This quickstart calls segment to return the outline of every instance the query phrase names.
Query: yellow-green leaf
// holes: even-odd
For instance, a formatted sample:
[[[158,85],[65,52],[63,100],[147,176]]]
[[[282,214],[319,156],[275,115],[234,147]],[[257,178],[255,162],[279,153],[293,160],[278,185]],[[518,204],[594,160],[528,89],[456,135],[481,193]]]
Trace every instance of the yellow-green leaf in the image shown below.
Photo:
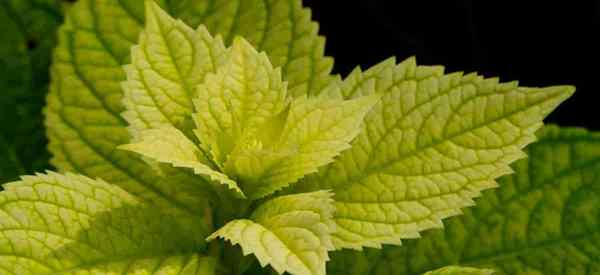
[[[331,219],[333,211],[331,193],[323,191],[309,193],[283,196],[265,202],[255,211],[250,219],[240,219],[231,221],[211,235],[207,240],[211,241],[217,238],[222,238],[229,241],[234,245],[240,244],[244,255],[254,254],[262,266],[270,265],[279,273],[287,272],[297,275],[326,275],[325,263],[329,260],[328,252],[334,248],[329,234],[334,230],[334,225]]]
[[[101,181],[71,174],[63,175],[50,173],[23,177],[21,181],[4,185],[6,190],[0,193],[0,273],[16,275],[75,274],[90,272],[97,274],[120,274],[142,272],[148,274],[154,270],[159,270],[166,274],[180,274],[175,271],[187,270],[188,274],[213,274],[214,260],[196,254],[203,249],[204,243],[201,237],[203,225],[197,224],[191,226],[159,209],[143,203],[133,196],[119,188]]]
[[[200,202],[187,198],[182,198],[181,193],[168,182],[160,178],[141,160],[133,154],[115,149],[120,145],[130,143],[130,135],[127,129],[129,122],[120,116],[124,110],[121,84],[127,77],[121,66],[131,63],[131,47],[137,43],[144,26],[144,2],[139,0],[79,0],[69,10],[65,23],[59,30],[59,43],[54,53],[52,72],[52,82],[46,110],[46,124],[50,141],[49,148],[53,155],[52,163],[61,171],[77,172],[93,177],[101,177],[111,183],[116,184],[147,201],[164,208],[173,208],[180,212],[195,215]],[[227,46],[237,34],[245,37],[260,51],[264,51],[271,57],[274,67],[282,67],[282,75],[288,80],[290,92],[295,95],[316,94],[329,83],[332,60],[323,56],[324,39],[317,35],[317,25],[310,20],[310,12],[302,7],[300,0],[218,0],[214,1],[197,0],[193,1],[157,1],[176,18],[180,18],[189,25],[195,27],[204,23],[212,34],[221,34]]]
[[[139,133],[139,142],[120,146],[119,148],[137,153],[154,161],[165,164],[169,164],[175,167],[190,169],[196,174],[203,176],[208,180],[223,184],[234,191],[238,197],[245,198],[244,194],[235,181],[231,179],[226,175],[205,164],[202,159],[204,153],[180,131],[173,127],[161,127],[163,128],[144,130]]]
[[[129,128],[135,141],[139,136],[139,132],[146,129],[167,126],[176,127],[192,137],[192,125],[190,115],[193,110],[192,100],[196,94],[196,86],[203,82],[207,74],[215,72],[223,63],[225,58],[225,47],[220,37],[213,38],[203,25],[195,31],[183,22],[173,18],[159,7],[153,0],[145,0],[146,20],[145,28],[140,35],[139,43],[131,48],[131,64],[125,66],[128,80],[122,83],[124,94],[124,104],[127,110],[123,115],[130,124]]]
[[[274,68],[265,53],[258,53],[244,38],[238,37],[233,43],[224,66],[220,68],[216,74],[209,75],[204,83],[198,86],[197,96],[194,100],[196,112],[193,117],[197,127],[196,134],[205,148],[203,149],[212,154],[216,163],[223,164],[236,145],[244,136],[255,135],[261,125],[268,119],[281,113],[287,104],[287,88],[282,80],[281,71]]]
[[[352,143],[352,148],[346,151],[333,163],[297,185],[297,192],[331,188],[335,194],[337,232],[333,236],[337,248],[379,247],[383,244],[400,244],[402,239],[418,238],[422,230],[442,227],[442,219],[461,213],[461,208],[474,205],[473,198],[480,196],[481,191],[498,186],[494,179],[511,172],[509,164],[525,156],[521,149],[535,140],[535,132],[541,125],[544,117],[573,93],[574,88],[569,86],[556,86],[544,88],[519,87],[516,82],[500,83],[497,78],[486,79],[475,74],[464,75],[460,73],[444,74],[441,67],[417,66],[415,60],[411,58],[397,65],[391,59],[365,72],[356,69],[345,81],[342,93],[348,99],[377,93],[383,97],[365,119],[363,130]]]
[[[365,97],[351,100],[336,99],[325,96],[310,98],[301,98],[294,100],[286,113],[286,118],[274,141],[270,135],[258,141],[260,145],[256,149],[251,147],[245,151],[246,155],[232,156],[229,161],[236,172],[248,171],[239,175],[244,184],[244,188],[251,197],[259,198],[272,193],[295,182],[303,176],[316,172],[318,168],[333,161],[336,156],[350,147],[350,143],[359,133],[365,116],[379,100],[377,94]]]
[[[600,272],[600,252],[598,245],[600,238],[600,133],[573,128],[559,128],[555,126],[548,126],[538,133],[540,139],[525,150],[529,157],[513,164],[514,174],[500,178],[498,189],[485,191],[475,207],[463,210],[465,214],[446,220],[444,228],[423,232],[423,238],[405,241],[400,247],[386,246],[382,249],[366,249],[362,251],[342,251],[333,253],[332,260],[328,265],[328,275],[417,275],[449,265],[469,266],[494,269],[498,275],[539,275],[596,274]]]
[[[453,266],[450,266],[442,268],[436,270],[427,272],[422,275],[490,275],[494,274],[494,270],[484,269],[480,269],[467,267]]]

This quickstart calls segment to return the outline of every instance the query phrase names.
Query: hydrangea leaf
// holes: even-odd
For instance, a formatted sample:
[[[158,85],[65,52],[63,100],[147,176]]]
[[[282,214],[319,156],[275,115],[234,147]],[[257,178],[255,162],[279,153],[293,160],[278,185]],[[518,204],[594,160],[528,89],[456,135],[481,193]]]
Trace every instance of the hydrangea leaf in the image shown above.
[[[166,126],[161,128],[145,130],[140,132],[140,142],[120,146],[119,148],[137,153],[152,160],[160,163],[169,164],[175,167],[186,168],[192,169],[195,174],[203,176],[211,180],[225,185],[236,193],[238,197],[244,198],[245,196],[241,189],[237,185],[237,183],[218,171],[203,163],[202,158],[203,154],[195,144],[186,137],[184,133],[173,127]]]
[[[196,112],[193,116],[197,126],[196,134],[205,147],[205,151],[211,152],[216,163],[223,164],[234,149],[235,144],[246,135],[253,135],[266,120],[282,112],[287,104],[287,89],[281,77],[281,70],[274,68],[265,53],[258,53],[244,38],[238,37],[234,41],[224,66],[219,69],[217,73],[206,77],[206,81],[198,87],[197,97],[194,101]]]
[[[424,273],[424,275],[490,275],[494,274],[494,271],[489,269],[480,269],[468,267],[453,266],[449,266],[447,267],[446,267]]]
[[[351,100],[346,100],[322,96],[310,98],[299,98],[293,101],[286,114],[287,116],[274,145],[268,147],[271,137],[267,137],[260,141],[261,147],[254,155],[230,159],[237,171],[249,171],[246,175],[242,175],[240,180],[244,182],[244,189],[252,198],[259,198],[272,193],[296,181],[305,175],[316,172],[318,168],[333,161],[334,157],[350,147],[349,143],[356,137],[360,131],[363,119],[368,112],[379,99],[379,95],[373,95]],[[271,158],[265,158],[264,151],[271,152]],[[254,160],[262,160],[261,164]]]
[[[100,177],[125,189],[133,194],[164,207],[174,206],[188,213],[195,213],[193,202],[182,201],[178,192],[167,183],[159,179],[145,163],[132,154],[115,149],[120,145],[129,143],[128,122],[121,117],[123,93],[120,83],[127,79],[122,66],[130,63],[130,48],[137,43],[144,23],[144,2],[137,0],[80,0],[71,7],[65,23],[59,30],[59,44],[55,51],[52,69],[52,81],[46,114],[46,122],[50,143],[49,148],[53,155],[52,163],[61,171],[73,171],[93,177]],[[159,1],[173,17],[180,18],[190,26],[205,24],[211,33],[223,35],[227,45],[236,34],[245,37],[260,51],[265,51],[270,56],[275,67],[282,67],[283,77],[287,79],[293,94],[316,94],[329,83],[332,61],[323,56],[324,40],[317,36],[317,25],[310,21],[310,12],[302,8],[300,0],[262,0],[236,1],[224,0],[208,1],[199,0],[195,1]]]
[[[542,119],[559,104],[573,93],[574,88],[569,86],[538,88],[518,87],[517,82],[501,83],[496,78],[486,79],[475,74],[444,74],[441,67],[417,66],[413,58],[396,65],[391,59],[366,72],[354,71],[345,81],[342,93],[349,98],[372,94],[381,94],[383,98],[366,117],[363,132],[352,142],[352,148],[346,151],[333,163],[298,185],[298,192],[314,189],[332,189],[335,194],[337,232],[333,235],[337,248],[379,247],[383,244],[400,244],[402,239],[419,237],[419,231],[441,227],[443,218],[459,214],[462,207],[473,206],[473,199],[483,190],[497,186],[495,178],[511,172],[508,164],[525,156],[521,148],[535,140],[535,132],[542,124]]]
[[[218,38],[213,38],[203,26],[195,31],[183,22],[176,20],[164,11],[152,0],[146,0],[146,25],[140,36],[139,44],[132,48],[131,64],[125,66],[127,81],[123,82],[124,98],[124,104],[127,110],[123,115],[130,124],[130,130],[135,141],[138,137],[140,131],[151,128],[159,128],[167,125],[175,127],[185,132],[191,137],[192,124],[189,116],[193,108],[192,99],[196,93],[196,86],[202,83],[206,75],[215,71],[224,62],[226,50],[222,40]]]
[[[214,259],[196,254],[181,255],[146,258],[105,263],[95,265],[91,267],[87,267],[77,268],[56,274],[64,275],[93,274],[140,274],[144,275],[148,274],[173,275],[215,275],[217,269]]]
[[[63,175],[50,173],[23,177],[21,181],[4,185],[6,190],[0,193],[0,273],[20,275],[35,274],[79,274],[84,271],[97,271],[126,273],[127,271],[160,269],[172,271],[164,274],[179,274],[174,271],[190,266],[206,265],[208,259],[200,257],[196,252],[202,250],[204,242],[200,237],[199,227],[182,226],[177,219],[165,214],[162,210],[142,203],[136,198],[118,187],[101,181],[71,174]]]
[[[432,230],[424,233],[421,239],[405,241],[402,247],[385,246],[382,250],[368,249],[362,252],[346,251],[334,253],[328,267],[329,274],[359,275],[396,274],[416,275],[448,265],[462,265],[492,268],[499,274],[561,275],[566,274],[595,274],[600,272],[598,244],[600,240],[600,133],[573,128],[560,128],[548,125],[539,134],[539,141],[527,147],[526,151],[528,158],[512,164],[515,174],[499,178],[499,189],[486,191],[477,201],[477,206],[464,210],[464,215],[451,218],[445,222],[444,230]]]
[[[0,124],[4,126],[0,131],[0,184],[17,179],[19,175],[43,170],[49,168],[48,161],[50,157],[46,149],[46,140],[44,132],[41,111],[45,101],[49,79],[48,69],[50,61],[51,50],[56,42],[55,32],[62,20],[62,11],[58,0],[7,0],[0,2],[0,28],[2,32],[2,38],[0,42]]]
[[[205,19],[200,21],[190,20],[193,26],[199,23],[206,24],[211,33],[221,33],[229,45],[236,36],[244,37],[259,51],[265,51],[269,56],[274,67],[281,67],[282,74],[288,83],[289,94],[295,97],[307,95],[317,95],[330,84],[333,78],[330,74],[333,66],[333,59],[324,56],[325,39],[318,36],[318,24],[311,21],[311,10],[302,7],[302,0],[218,0],[210,6],[215,12],[207,15]],[[207,6],[206,1],[198,1],[198,6]]]
[[[222,238],[228,240],[234,245],[239,244],[243,251],[243,255],[254,254],[262,266],[270,265],[279,273],[288,272],[292,274],[317,274],[326,275],[325,264],[329,260],[328,252],[334,249],[330,236],[334,226],[332,219],[333,207],[330,193],[326,191],[319,191],[308,193],[283,196],[264,202],[252,215],[251,219],[245,219],[233,220],[211,235],[208,239]]]

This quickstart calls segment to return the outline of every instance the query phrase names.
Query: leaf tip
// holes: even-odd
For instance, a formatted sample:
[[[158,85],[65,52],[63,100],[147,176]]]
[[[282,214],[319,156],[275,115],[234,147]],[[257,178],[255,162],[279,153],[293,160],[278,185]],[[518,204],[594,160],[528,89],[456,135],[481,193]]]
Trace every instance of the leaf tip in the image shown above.
[[[249,50],[253,52],[257,52],[255,48],[243,37],[241,36],[235,36],[232,43],[232,49],[234,52],[247,51]]]
[[[564,95],[565,95],[565,99],[570,97],[574,94],[576,90],[576,86],[572,85],[562,85],[558,86],[555,86],[556,89],[561,90]]]
[[[160,9],[160,6],[154,1],[156,0],[144,0],[145,13],[145,17],[148,18],[152,15],[154,14],[156,8]]]

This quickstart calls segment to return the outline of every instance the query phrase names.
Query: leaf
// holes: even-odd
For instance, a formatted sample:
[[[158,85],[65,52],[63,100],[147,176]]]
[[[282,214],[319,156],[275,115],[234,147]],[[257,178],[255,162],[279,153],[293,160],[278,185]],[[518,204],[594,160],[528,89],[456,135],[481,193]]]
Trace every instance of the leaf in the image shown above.
[[[2,31],[2,38],[0,42],[0,124],[4,126],[0,131],[0,184],[18,179],[18,175],[49,168],[49,155],[46,149],[46,142],[41,115],[49,79],[48,69],[51,49],[56,44],[55,31],[62,20],[62,12],[58,1],[50,0],[7,0],[0,2],[0,24]]]
[[[204,150],[211,152],[216,163],[223,164],[239,139],[247,135],[253,135],[266,120],[282,112],[286,105],[287,90],[281,78],[281,70],[273,68],[266,54],[260,54],[246,41],[239,36],[234,41],[224,66],[220,68],[216,74],[207,76],[205,83],[198,87],[198,97],[193,101],[197,112],[193,116],[197,127],[196,134],[204,146]]]
[[[46,123],[50,143],[49,148],[53,155],[52,163],[61,171],[73,171],[93,177],[101,177],[107,181],[118,185],[135,195],[164,208],[174,207],[184,213],[196,214],[196,202],[182,199],[179,191],[173,189],[172,185],[157,177],[145,163],[132,154],[115,149],[120,145],[130,143],[130,136],[127,130],[128,122],[121,117],[123,93],[119,84],[127,78],[121,66],[130,63],[130,49],[137,41],[142,29],[144,17],[143,1],[133,0],[80,0],[70,8],[65,24],[59,30],[59,44],[54,53],[52,72],[52,83],[46,111]],[[197,26],[204,22],[212,34],[221,34],[227,45],[236,34],[245,37],[260,51],[265,51],[272,58],[274,67],[282,67],[282,73],[289,83],[289,89],[292,94],[316,94],[329,83],[332,60],[323,57],[324,40],[317,36],[317,25],[310,21],[310,12],[301,8],[301,0],[252,0],[234,0],[199,1],[160,1],[173,17],[180,18],[190,26]]]
[[[165,257],[147,258],[114,262],[98,264],[99,266],[79,268],[60,273],[61,274],[144,274],[179,275],[212,275],[216,274],[216,267],[213,259],[192,254],[189,255]]]
[[[492,268],[499,274],[559,275],[566,274],[595,274],[600,272],[600,250],[598,246],[600,239],[600,133],[573,128],[560,128],[548,125],[539,133],[540,139],[525,150],[529,157],[514,164],[515,174],[503,177],[499,181],[500,188],[484,192],[483,197],[478,199],[476,207],[464,210],[464,215],[448,219],[443,230],[434,230],[424,233],[422,239],[408,240],[400,247],[385,246],[383,250],[368,249],[363,252],[335,252],[328,267],[329,274],[359,275],[396,274],[416,275],[448,265],[465,265]]]
[[[379,96],[375,95],[352,100],[335,99],[326,97],[302,98],[295,100],[291,105],[285,122],[272,151],[275,156],[260,164],[252,165],[256,162],[234,159],[236,170],[249,171],[246,175],[241,175],[241,180],[250,197],[259,198],[272,193],[296,181],[305,175],[316,172],[318,168],[333,161],[334,157],[350,147],[349,143],[356,137],[360,131],[363,119],[367,113],[379,100]],[[265,139],[262,143],[267,143],[271,137]],[[265,158],[261,155],[253,158],[258,159]]]
[[[146,129],[173,126],[192,136],[192,124],[189,116],[193,111],[192,99],[196,94],[195,90],[197,85],[203,83],[206,75],[213,72],[224,63],[226,50],[222,40],[218,38],[213,38],[203,26],[195,31],[184,23],[173,18],[164,11],[152,0],[146,0],[146,25],[140,36],[139,44],[132,48],[132,64],[125,66],[127,81],[123,82],[124,98],[124,104],[127,110],[123,115],[130,125],[130,130],[135,141],[139,136],[139,132]]]
[[[244,256],[253,253],[263,267],[269,264],[279,273],[288,272],[292,274],[325,274],[325,264],[329,259],[327,252],[334,249],[330,236],[334,225],[331,220],[333,209],[330,192],[325,191],[283,196],[267,201],[253,213],[251,220],[245,219],[233,220],[207,238],[209,241],[218,238],[229,240],[232,244],[241,246]]]
[[[231,44],[236,36],[244,37],[260,52],[266,52],[274,67],[280,67],[284,78],[288,83],[288,94],[295,97],[307,95],[317,95],[330,84],[333,78],[330,74],[333,64],[333,59],[324,56],[325,39],[318,36],[318,24],[311,21],[311,10],[302,7],[302,0],[217,0],[211,6],[213,12],[207,13],[205,20],[190,20],[192,27],[201,23],[206,24],[211,33],[218,33],[223,35],[227,44]],[[207,6],[207,1],[197,1],[196,6]]]
[[[84,271],[123,272],[159,269],[164,270],[165,274],[179,274],[174,272],[183,268],[190,271],[200,266],[207,268],[208,260],[197,255],[196,251],[200,251],[204,246],[203,240],[199,238],[200,228],[183,226],[178,219],[167,215],[161,210],[142,203],[136,198],[119,188],[101,181],[71,174],[63,175],[51,173],[23,177],[22,181],[6,184],[6,190],[0,193],[0,274],[79,274]]]
[[[525,155],[521,149],[536,139],[534,133],[542,124],[542,119],[559,104],[573,93],[574,87],[558,86],[543,88],[518,87],[516,82],[499,83],[497,78],[485,79],[474,74],[465,75],[458,73],[444,75],[441,67],[417,66],[413,58],[396,65],[389,60],[363,73],[356,69],[344,82],[343,95],[349,98],[372,94],[382,94],[382,99],[365,118],[365,128],[353,142],[351,149],[344,152],[334,163],[298,184],[296,192],[304,192],[308,190],[332,189],[335,194],[337,232],[333,236],[337,248],[379,247],[383,244],[400,244],[401,239],[418,238],[420,231],[442,227],[441,219],[459,214],[462,208],[474,205],[473,199],[483,190],[496,187],[495,179],[510,172],[509,164]]]
[[[18,172],[19,173],[25,170],[17,154],[17,151],[12,144],[5,140],[5,138],[0,135],[0,156],[2,160],[0,163],[0,191],[1,189],[1,184],[2,184],[14,178]]]
[[[465,267],[453,266],[449,266],[447,267],[441,268],[434,271],[430,271],[424,274],[425,275],[490,275],[494,273],[494,271],[493,270],[485,269],[481,269]]]
[[[239,197],[244,198],[244,194],[241,189],[237,186],[237,183],[218,171],[214,170],[202,161],[202,153],[196,145],[192,142],[180,131],[173,127],[163,127],[158,129],[152,129],[141,131],[139,136],[140,142],[120,146],[119,148],[137,153],[159,163],[170,164],[175,167],[188,168],[193,170],[195,174],[204,176],[210,180],[226,185],[229,189],[234,190]]]

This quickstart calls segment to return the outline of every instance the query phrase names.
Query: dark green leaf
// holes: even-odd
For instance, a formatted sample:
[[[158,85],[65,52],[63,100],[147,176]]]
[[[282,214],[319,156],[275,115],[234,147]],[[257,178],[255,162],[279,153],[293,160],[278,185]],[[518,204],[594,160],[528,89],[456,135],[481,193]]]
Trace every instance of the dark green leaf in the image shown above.
[[[2,35],[0,42],[0,126],[0,183],[17,179],[18,175],[27,174],[49,168],[42,114],[42,109],[44,105],[49,79],[48,69],[50,62],[51,51],[56,42],[55,35],[55,30],[62,21],[61,1],[55,0],[5,0],[0,3],[0,31]]]

